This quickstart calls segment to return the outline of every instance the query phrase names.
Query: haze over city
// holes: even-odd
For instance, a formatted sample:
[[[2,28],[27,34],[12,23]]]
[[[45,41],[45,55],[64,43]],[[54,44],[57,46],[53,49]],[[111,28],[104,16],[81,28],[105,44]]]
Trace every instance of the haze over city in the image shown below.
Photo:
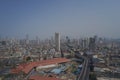
[[[31,38],[32,37],[38,36],[43,39],[48,37],[52,35],[56,32],[58,32],[62,34],[60,35],[75,36],[91,36],[95,35],[112,38],[120,38],[119,34],[120,34],[120,9],[120,0],[83,0],[85,1],[79,0],[11,0],[0,0],[0,36],[5,37],[3,36],[14,37],[18,37],[22,38],[25,37],[26,34],[29,34]]]
[[[120,22],[120,0],[0,0],[0,80],[120,80]]]

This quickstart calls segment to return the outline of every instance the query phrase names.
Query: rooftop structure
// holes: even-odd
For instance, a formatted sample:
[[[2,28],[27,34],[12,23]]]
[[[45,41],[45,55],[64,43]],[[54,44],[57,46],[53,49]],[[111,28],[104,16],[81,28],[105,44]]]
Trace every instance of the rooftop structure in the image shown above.
[[[29,80],[62,80],[57,78],[52,77],[48,77],[38,76],[31,76]]]
[[[53,64],[61,63],[71,61],[69,59],[63,58],[53,58],[55,59],[46,60],[34,62],[31,62],[26,64],[22,64],[18,66],[14,69],[11,70],[11,73],[18,73],[22,71],[23,72],[26,74],[28,74],[30,71],[31,70],[35,67],[39,66],[43,66]]]
[[[29,78],[29,80],[40,80],[38,79],[43,80],[76,80],[80,74],[80,73],[82,69],[82,64],[81,64],[76,61],[69,61],[71,62],[67,62],[56,64],[48,65],[44,66],[40,66],[36,67],[36,69],[32,71],[32,73]]]

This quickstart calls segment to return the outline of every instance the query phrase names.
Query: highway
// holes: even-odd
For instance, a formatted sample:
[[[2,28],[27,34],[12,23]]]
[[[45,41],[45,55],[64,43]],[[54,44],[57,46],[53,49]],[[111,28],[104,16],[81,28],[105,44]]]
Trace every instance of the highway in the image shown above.
[[[89,80],[89,59],[86,57],[80,55],[80,54],[76,54],[74,55],[78,57],[76,58],[81,58],[81,56],[84,60],[82,69],[80,74],[77,80]]]

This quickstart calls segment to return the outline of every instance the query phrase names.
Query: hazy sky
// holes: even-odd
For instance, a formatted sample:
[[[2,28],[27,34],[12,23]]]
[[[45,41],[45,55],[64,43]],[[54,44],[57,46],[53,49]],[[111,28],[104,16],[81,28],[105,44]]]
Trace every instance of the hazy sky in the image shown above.
[[[95,35],[108,37],[119,38],[120,38],[120,0],[0,0],[0,36],[16,37],[25,37],[26,34],[30,34],[28,35],[32,37],[38,36],[41,38],[45,38],[54,35],[55,32],[60,32],[61,35],[76,36],[91,36]]]

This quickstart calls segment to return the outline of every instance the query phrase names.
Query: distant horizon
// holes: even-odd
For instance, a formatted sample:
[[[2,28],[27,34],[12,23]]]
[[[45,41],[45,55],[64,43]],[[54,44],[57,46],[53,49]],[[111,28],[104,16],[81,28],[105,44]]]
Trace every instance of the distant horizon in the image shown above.
[[[37,36],[42,39],[45,39],[51,37],[52,35],[53,37],[55,32],[59,32],[62,35],[76,37],[85,36],[92,36],[97,35],[102,37],[118,39],[120,38],[120,21],[120,0],[87,0],[83,1],[79,0],[18,0],[11,0],[13,1],[7,0],[0,0],[0,36],[3,37],[16,37],[23,38],[27,35],[25,34],[29,34],[30,38],[35,38],[35,36]]]
[[[82,35],[76,36],[64,35],[60,34],[60,39],[62,39],[68,37],[71,39],[81,39],[88,38],[92,37],[97,36],[97,38],[101,38],[110,39],[120,39],[120,38],[115,38],[102,36],[97,35],[85,36]],[[39,36],[31,36],[28,34],[27,34],[29,37],[28,36],[29,40],[35,40],[36,38],[36,37],[41,40],[44,40],[53,38],[54,40],[55,34],[52,35],[44,38],[42,38]],[[7,37],[9,36],[0,36],[0,39],[26,39],[26,35],[25,35],[22,37],[15,36],[9,37],[11,36]]]

